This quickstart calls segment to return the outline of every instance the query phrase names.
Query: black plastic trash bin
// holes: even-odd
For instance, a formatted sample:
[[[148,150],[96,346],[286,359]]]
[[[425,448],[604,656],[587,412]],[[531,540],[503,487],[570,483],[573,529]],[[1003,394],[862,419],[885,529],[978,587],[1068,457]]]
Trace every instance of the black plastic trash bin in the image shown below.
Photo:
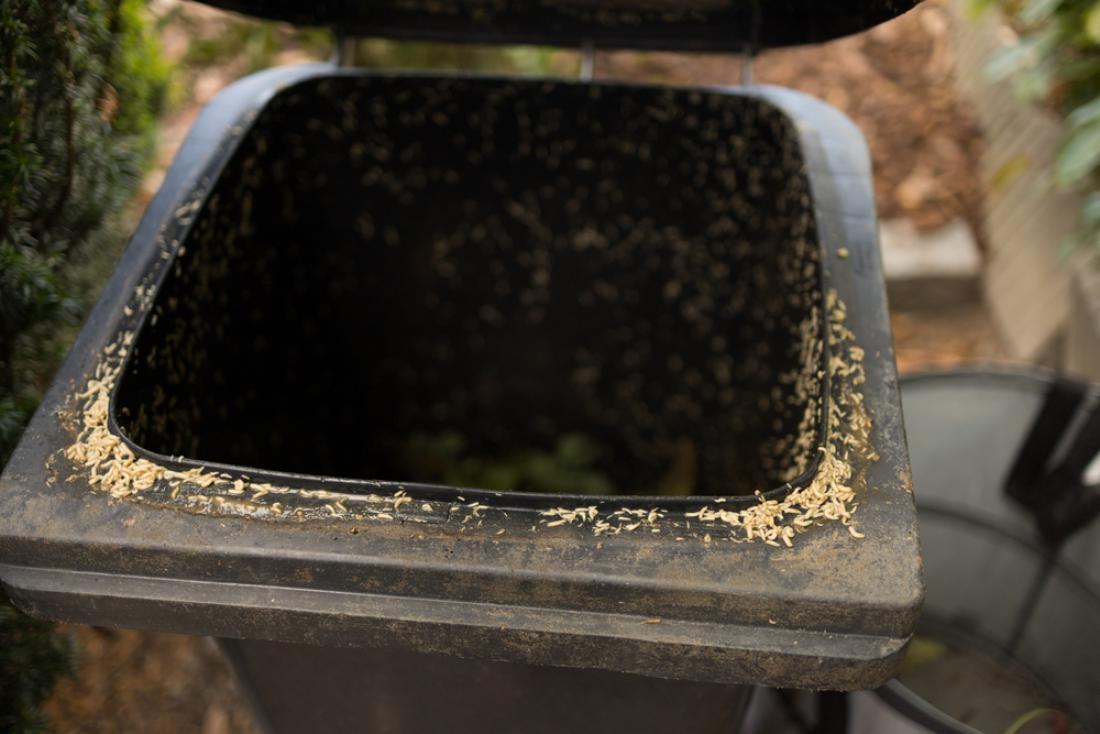
[[[222,636],[272,730],[343,729],[359,723],[379,731],[468,731],[653,730],[727,731],[736,726],[751,684],[838,689],[873,687],[892,675],[917,620],[922,593],[915,519],[878,253],[868,157],[860,134],[838,112],[805,95],[777,88],[672,89],[616,84],[366,72],[321,65],[259,73],[229,87],[201,115],[0,482],[0,580],[20,608],[51,619]],[[378,35],[713,49],[822,39],[871,25],[904,9],[900,3],[706,4],[693,12],[516,2],[478,8],[427,3],[256,3],[250,11]],[[467,453],[448,468],[420,449],[456,435]]]

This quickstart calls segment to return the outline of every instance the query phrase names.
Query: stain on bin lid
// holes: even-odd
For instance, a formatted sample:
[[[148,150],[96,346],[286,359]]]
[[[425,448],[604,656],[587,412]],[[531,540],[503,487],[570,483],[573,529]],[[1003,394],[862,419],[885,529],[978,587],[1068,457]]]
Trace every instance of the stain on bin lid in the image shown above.
[[[919,0],[648,0],[204,0],[208,4],[254,16],[287,21],[298,24],[331,26],[353,35],[462,42],[576,46],[589,41],[599,47],[713,51],[741,51],[747,46],[760,48],[822,42],[868,29],[912,9]]]

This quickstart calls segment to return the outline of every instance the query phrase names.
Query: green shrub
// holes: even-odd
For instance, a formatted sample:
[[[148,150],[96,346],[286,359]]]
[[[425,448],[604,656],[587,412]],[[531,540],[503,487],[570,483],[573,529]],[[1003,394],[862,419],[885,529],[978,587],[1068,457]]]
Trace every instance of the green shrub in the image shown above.
[[[40,704],[49,694],[58,677],[72,671],[72,656],[71,643],[68,637],[55,633],[49,623],[29,618],[6,604],[0,604],[0,640],[3,644],[3,650],[0,654],[0,731],[13,733],[39,731],[46,728],[46,722],[40,710]]]
[[[87,257],[113,235],[112,220],[134,188],[152,149],[155,115],[164,97],[168,69],[146,24],[142,0],[6,0],[0,4],[0,465],[4,462],[66,345],[50,336],[79,319],[87,294],[78,292],[68,267],[75,259]]]
[[[1018,43],[1007,48],[991,61],[989,72],[992,77],[1012,79],[1017,92],[1023,99],[1048,105],[1065,121],[1065,136],[1052,173],[1056,186],[1085,193],[1078,236],[1070,244],[1100,248],[1100,3],[1095,0],[972,0],[972,8],[977,14],[994,5],[1002,11],[1019,35]]]
[[[572,75],[576,73],[577,57],[575,53],[544,47],[492,46],[487,45],[371,39],[355,42],[354,65],[376,68],[437,69],[450,69],[524,75]]]
[[[228,65],[239,69],[241,73],[248,74],[274,65],[281,50],[296,49],[317,60],[323,60],[331,55],[334,44],[333,33],[326,28],[296,26],[237,15],[227,15],[221,18],[220,31],[211,35],[209,27],[181,12],[170,13],[168,21],[178,25],[190,37],[184,63],[191,68]]]
[[[146,23],[142,0],[0,0],[0,468],[6,462],[90,301],[93,288],[86,281],[87,262],[118,246],[118,213],[133,191],[152,150],[155,118],[164,97],[169,70]],[[0,600],[0,731],[9,732],[37,731],[45,726],[38,708],[58,677],[71,668],[69,642],[46,623],[30,619]]]

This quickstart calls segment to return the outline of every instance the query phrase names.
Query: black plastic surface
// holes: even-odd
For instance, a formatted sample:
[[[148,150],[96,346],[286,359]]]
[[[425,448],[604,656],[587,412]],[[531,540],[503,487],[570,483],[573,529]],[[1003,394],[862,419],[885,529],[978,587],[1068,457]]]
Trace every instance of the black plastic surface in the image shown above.
[[[158,486],[121,501],[105,496],[61,453],[74,442],[72,416],[108,345],[143,323],[177,257],[181,243],[267,105],[329,77],[358,79],[368,75],[319,66],[275,70],[250,77],[226,89],[197,122],[0,481],[0,580],[16,605],[38,616],[95,624],[332,646],[395,647],[419,652],[712,682],[848,689],[877,685],[892,675],[916,622],[922,596],[916,525],[879,258],[867,151],[856,129],[836,111],[807,96],[781,89],[698,90],[700,94],[744,98],[744,105],[770,105],[791,121],[809,188],[824,281],[848,306],[847,327],[865,354],[866,383],[859,388],[873,420],[870,442],[881,459],[854,467],[861,480],[857,520],[862,539],[837,522],[811,528],[791,548],[755,543],[708,542],[693,530],[681,541],[668,532],[595,537],[590,528],[540,525],[538,510],[505,496],[485,496],[483,510],[445,503],[442,514],[373,522],[328,517],[320,503],[361,494],[363,483],[339,478],[271,474],[274,480],[317,505],[299,515],[229,496],[208,497],[201,487],[189,487],[178,498]],[[376,481],[369,486],[388,497],[406,489],[416,507],[437,502],[426,488]]]
[[[910,10],[918,0],[836,0],[828,3],[811,0],[628,0],[612,2],[607,0],[443,0],[203,0],[209,4],[256,16],[283,20],[299,24],[328,25],[354,35],[464,42],[576,46],[589,41],[600,47],[731,51],[820,42],[864,30]]]
[[[780,110],[757,98],[683,90],[447,78],[366,76],[309,81],[272,101],[245,136],[186,237],[142,327],[111,408],[119,426],[141,452],[182,458],[192,466],[224,465],[353,479],[456,483],[462,475],[420,444],[457,436],[468,454],[497,466],[522,450],[552,454],[562,436],[578,436],[598,457],[593,466],[620,495],[751,495],[758,489],[801,485],[814,472],[825,435],[827,354],[819,245],[796,131]],[[815,317],[818,331],[807,350],[799,329]]]
[[[752,689],[746,687],[663,679],[593,670],[577,670],[418,654],[399,649],[343,649],[253,641],[222,641],[237,673],[248,688],[270,734],[343,734],[350,731],[383,732],[387,734],[485,734],[489,733],[526,734],[663,734],[686,731],[692,734],[737,734]]]

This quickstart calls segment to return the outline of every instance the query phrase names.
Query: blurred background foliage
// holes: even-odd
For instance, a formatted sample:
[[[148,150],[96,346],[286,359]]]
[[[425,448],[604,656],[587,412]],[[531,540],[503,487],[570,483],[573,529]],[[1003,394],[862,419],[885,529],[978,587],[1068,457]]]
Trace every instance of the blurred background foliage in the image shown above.
[[[141,0],[5,0],[0,3],[0,349],[0,467],[6,461],[102,280],[104,253],[117,253],[121,237],[118,215],[135,188],[153,149],[156,120],[168,90],[169,66],[163,61]],[[8,732],[36,731],[46,726],[38,707],[59,676],[72,669],[71,643],[48,624],[29,618],[0,602],[0,730]]]
[[[170,25],[187,39],[186,50],[178,60],[180,67],[192,69],[223,65],[231,61],[242,76],[280,63],[280,54],[289,49],[295,49],[303,60],[321,60],[330,57],[335,47],[333,33],[326,28],[314,27],[297,27],[279,23],[255,20],[241,15],[218,14],[216,22],[204,13],[196,13],[182,2],[154,3],[156,22],[159,27]]]
[[[337,39],[329,29],[321,27],[302,27],[254,19],[239,15],[218,14],[217,23],[174,1],[157,15],[159,25],[171,24],[186,34],[189,40],[180,65],[190,70],[225,66],[229,60],[236,74],[243,75],[284,63],[332,59],[337,50]],[[355,39],[342,44],[341,53],[348,62],[361,67],[376,68],[438,70],[455,69],[516,74],[573,76],[578,73],[580,53],[547,47],[505,46],[369,39]]]
[[[354,41],[346,50],[355,65],[373,68],[452,70],[471,70],[522,75],[575,76],[578,72],[579,56],[576,52],[544,47],[506,47],[464,44],[394,41],[369,39]]]
[[[1022,99],[1047,106],[1064,121],[1064,140],[1052,172],[1053,183],[1058,187],[1082,192],[1084,196],[1078,233],[1068,245],[1067,251],[1083,245],[1100,250],[1100,0],[971,0],[970,11],[976,16],[995,8],[1003,13],[1016,37],[989,65],[988,72],[993,79],[1009,79]]]
[[[404,467],[413,480],[498,491],[513,491],[597,495],[613,494],[616,490],[609,477],[597,467],[603,449],[588,436],[572,433],[562,435],[551,449],[530,448],[503,456],[480,456],[470,452],[467,438],[454,430],[437,434],[418,433],[410,436],[403,452]]]
[[[142,0],[7,0],[0,5],[0,128],[3,138],[0,148],[0,464],[6,460],[93,294],[86,267],[89,256],[104,249],[104,243],[117,237],[117,213],[135,188],[153,147],[156,117],[165,99],[169,68],[160,57],[155,39],[145,22]]]
[[[59,677],[74,670],[72,644],[68,636],[56,632],[50,623],[29,618],[5,603],[0,603],[0,709],[0,731],[14,733],[40,731],[47,728],[47,722],[40,709],[40,703],[48,696]]]

